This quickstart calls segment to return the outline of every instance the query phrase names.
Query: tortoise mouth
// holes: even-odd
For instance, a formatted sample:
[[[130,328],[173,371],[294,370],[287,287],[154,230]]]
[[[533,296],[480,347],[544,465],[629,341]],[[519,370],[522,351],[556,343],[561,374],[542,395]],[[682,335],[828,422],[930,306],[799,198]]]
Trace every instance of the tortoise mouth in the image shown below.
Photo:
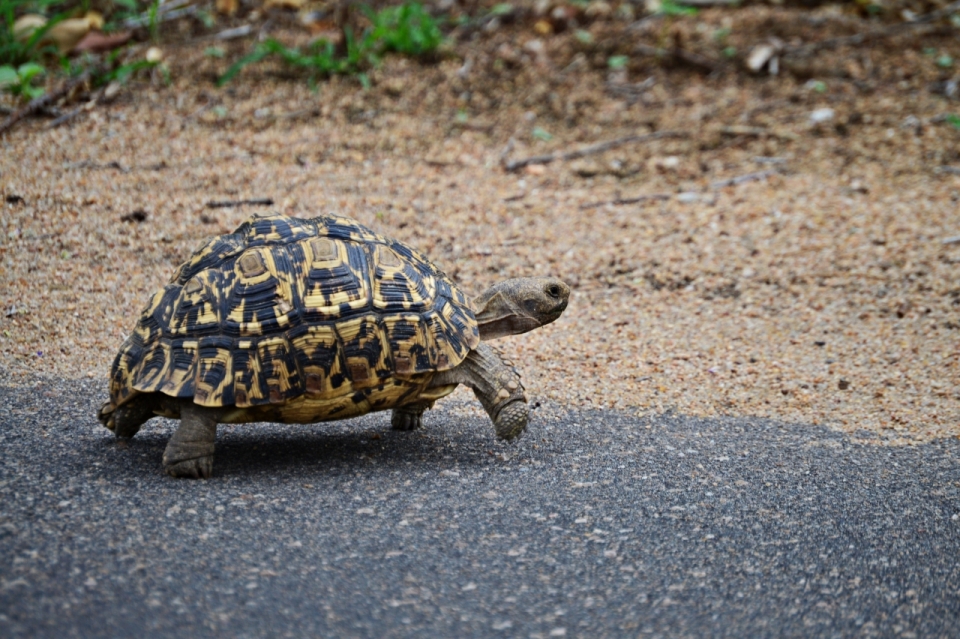
[[[545,315],[545,320],[542,324],[547,324],[552,322],[559,318],[567,306],[567,300],[563,300],[549,311]]]

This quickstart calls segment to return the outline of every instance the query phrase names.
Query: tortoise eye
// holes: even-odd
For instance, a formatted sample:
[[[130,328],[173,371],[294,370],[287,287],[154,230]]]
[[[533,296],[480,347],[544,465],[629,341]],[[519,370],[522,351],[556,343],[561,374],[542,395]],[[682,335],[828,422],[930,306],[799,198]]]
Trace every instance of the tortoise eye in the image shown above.
[[[557,284],[553,284],[548,287],[546,291],[548,295],[554,298],[560,298],[560,288]]]

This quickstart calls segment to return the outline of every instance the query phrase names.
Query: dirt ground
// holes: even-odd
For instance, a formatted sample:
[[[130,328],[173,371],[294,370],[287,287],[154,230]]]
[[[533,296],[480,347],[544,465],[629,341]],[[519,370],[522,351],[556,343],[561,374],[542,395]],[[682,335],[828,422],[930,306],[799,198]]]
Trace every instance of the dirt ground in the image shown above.
[[[556,274],[575,288],[569,310],[554,326],[504,341],[523,373],[531,401],[652,413],[758,415],[837,427],[874,442],[907,443],[960,435],[960,242],[945,241],[960,234],[960,132],[948,119],[960,106],[941,92],[956,71],[936,64],[945,55],[960,59],[956,29],[943,27],[782,60],[779,75],[747,73],[742,64],[751,48],[773,35],[790,46],[863,31],[868,23],[829,7],[813,11],[758,6],[735,10],[707,9],[692,17],[634,23],[612,17],[583,24],[593,41],[573,31],[538,33],[533,19],[490,26],[449,44],[439,60],[424,63],[393,56],[372,73],[368,91],[353,78],[332,78],[313,93],[304,80],[269,62],[248,69],[223,90],[212,85],[217,74],[250,47],[250,40],[227,42],[225,59],[210,57],[190,25],[170,26],[161,44],[170,70],[169,86],[158,77],[132,81],[117,97],[54,129],[41,119],[23,123],[1,139],[0,364],[9,383],[38,374],[106,379],[112,357],[149,297],[207,236],[230,231],[253,213],[275,210],[302,218],[329,211],[343,214],[424,250],[471,294],[506,276]],[[578,158],[506,171],[502,162],[657,131],[676,134]],[[659,59],[637,52],[636,45],[663,46],[664,39],[718,61],[725,46],[739,52],[710,73],[670,56]],[[272,198],[274,206],[207,207],[208,201]],[[613,55],[630,56],[624,70],[608,68]]]

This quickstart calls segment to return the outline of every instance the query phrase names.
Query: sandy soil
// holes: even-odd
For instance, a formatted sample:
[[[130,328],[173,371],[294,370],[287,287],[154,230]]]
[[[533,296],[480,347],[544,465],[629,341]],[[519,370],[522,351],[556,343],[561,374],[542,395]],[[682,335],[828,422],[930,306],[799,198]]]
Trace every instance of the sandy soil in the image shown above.
[[[960,107],[936,91],[954,72],[934,63],[941,53],[960,58],[958,39],[945,29],[802,58],[778,77],[749,75],[732,63],[712,75],[632,53],[634,42],[653,44],[666,32],[692,50],[716,57],[722,45],[744,52],[770,34],[796,44],[862,30],[859,18],[756,7],[733,14],[719,10],[626,31],[623,21],[600,20],[589,26],[595,42],[588,45],[567,32],[541,37],[524,21],[453,43],[442,60],[427,64],[391,57],[373,75],[369,91],[347,77],[324,82],[317,93],[270,62],[248,70],[223,91],[211,82],[250,42],[228,43],[226,60],[208,57],[189,33],[164,38],[172,84],[146,78],[130,84],[117,99],[55,129],[38,119],[20,125],[0,141],[3,202],[0,206],[0,363],[11,380],[30,373],[105,379],[114,353],[148,297],[207,236],[228,231],[264,207],[207,208],[207,201],[271,198],[275,209],[296,217],[336,211],[421,248],[473,293],[506,276],[556,273],[575,287],[569,311],[555,326],[505,342],[522,369],[531,399],[657,413],[757,415],[831,425],[880,442],[899,443],[960,436],[960,284],[960,244],[943,241],[960,234],[960,132],[943,117]],[[678,131],[682,136],[628,144],[605,153],[506,172],[500,160],[572,149],[650,131]],[[609,71],[605,60],[614,53],[631,55],[626,72]],[[720,181],[765,171],[761,178],[727,186]],[[616,204],[645,194],[666,198]]]

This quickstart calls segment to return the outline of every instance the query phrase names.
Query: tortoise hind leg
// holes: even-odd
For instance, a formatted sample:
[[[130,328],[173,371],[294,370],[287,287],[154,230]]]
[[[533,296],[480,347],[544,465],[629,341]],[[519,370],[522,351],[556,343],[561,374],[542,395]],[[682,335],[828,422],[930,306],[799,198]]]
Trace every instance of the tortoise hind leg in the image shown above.
[[[118,438],[131,438],[135,436],[145,422],[156,416],[155,410],[159,408],[159,401],[156,395],[151,393],[139,395],[119,407],[113,408],[110,402],[105,403],[101,408],[98,414],[98,418],[105,427],[113,431]]]
[[[217,426],[220,410],[198,406],[188,399],[183,401],[180,407],[180,424],[168,443],[163,455],[163,465],[166,473],[174,477],[211,478]]]
[[[430,408],[433,402],[419,402],[392,409],[391,425],[393,430],[404,431],[411,431],[419,429],[422,425],[422,416],[426,409]]]

